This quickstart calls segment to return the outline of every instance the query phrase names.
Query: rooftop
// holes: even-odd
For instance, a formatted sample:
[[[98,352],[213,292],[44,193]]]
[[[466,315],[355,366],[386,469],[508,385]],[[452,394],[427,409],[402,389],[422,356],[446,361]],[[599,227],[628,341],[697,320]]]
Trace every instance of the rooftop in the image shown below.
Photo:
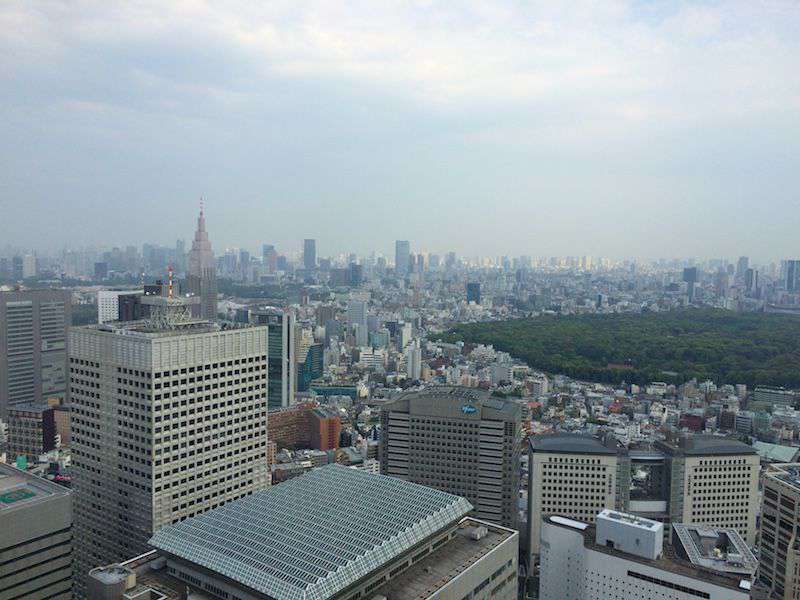
[[[792,462],[797,458],[800,448],[758,441],[754,441],[753,447],[762,459],[773,462],[784,463],[788,463]]]
[[[19,470],[9,465],[0,463],[0,516],[9,515],[18,510],[56,498],[70,494],[69,489],[24,471]]]
[[[455,537],[397,577],[373,592],[374,596],[384,596],[393,600],[413,600],[426,599],[503,542],[518,534],[513,530],[470,518],[466,518],[460,523]],[[485,527],[488,533],[479,539],[474,539],[473,532],[479,527]]]
[[[674,535],[673,542],[676,546],[680,545],[689,560],[692,564],[722,572],[752,577],[759,563],[742,538],[735,530],[688,524],[673,524]]]
[[[732,438],[710,435],[691,435],[683,438],[677,443],[662,442],[658,444],[667,451],[676,454],[682,454],[686,456],[714,456],[737,455],[753,455],[757,454],[756,450],[751,446]]]
[[[150,320],[146,320],[119,322],[115,321],[99,324],[88,325],[78,329],[121,335],[151,338],[158,338],[181,335],[208,333],[220,331],[233,330],[255,327],[257,325],[242,323],[236,323],[225,321],[212,321],[197,319],[188,320],[184,322],[176,322],[166,326]]]
[[[161,530],[149,541],[153,547],[167,554],[194,563],[233,580],[248,588],[280,600],[322,599],[332,596],[443,528],[463,518],[474,507],[463,498],[419,485],[334,464],[320,468],[276,486]]]
[[[800,491],[800,463],[786,463],[769,465],[767,470],[764,475],[775,479],[795,489],[795,491]]]
[[[663,555],[657,559],[651,559],[628,553],[596,543],[596,525],[587,524],[583,529],[563,522],[551,516],[548,520],[552,524],[562,527],[580,531],[584,538],[584,547],[599,552],[687,577],[706,581],[715,585],[740,591],[742,578],[732,574],[727,574],[692,563],[677,556],[673,547],[665,543]]]
[[[598,514],[598,518],[602,518],[622,523],[639,528],[649,530],[654,530],[659,528],[662,524],[656,521],[636,516],[636,515],[614,511],[609,509],[605,509]]]
[[[617,449],[605,445],[599,438],[585,434],[557,433],[551,434],[533,436],[529,439],[532,452],[545,452],[554,453],[579,454],[616,455]]]

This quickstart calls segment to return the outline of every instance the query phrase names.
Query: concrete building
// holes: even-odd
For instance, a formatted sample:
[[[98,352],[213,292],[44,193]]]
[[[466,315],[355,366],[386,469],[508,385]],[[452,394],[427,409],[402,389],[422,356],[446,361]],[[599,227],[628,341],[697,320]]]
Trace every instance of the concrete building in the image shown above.
[[[368,345],[368,327],[367,318],[368,314],[366,302],[361,300],[350,300],[348,303],[347,312],[348,324],[355,337],[355,346],[364,347]]]
[[[315,270],[317,266],[316,245],[316,239],[305,239],[303,247],[303,262],[305,270],[310,271]]]
[[[98,324],[100,324],[112,321],[120,320],[120,297],[129,297],[142,295],[143,291],[129,290],[99,290],[97,294]]]
[[[769,591],[771,598],[786,599],[794,599],[800,597],[800,549],[797,543],[800,526],[800,463],[770,464],[763,476],[763,499],[761,507],[758,582]]]
[[[37,460],[39,456],[56,448],[57,434],[54,408],[44,404],[17,404],[8,410],[7,451],[11,460],[15,460],[19,456],[26,456],[28,460],[33,462]]]
[[[574,600],[693,600],[700,598],[711,600],[750,600],[751,578],[740,574],[716,570],[681,557],[672,547],[663,545],[663,524],[631,515],[607,510],[597,515],[597,526],[556,515],[543,518],[541,529],[541,561],[539,597],[545,599]]]
[[[273,307],[258,307],[249,310],[249,320],[251,324],[266,325],[269,330],[269,352],[268,356],[269,368],[268,376],[269,382],[268,399],[270,410],[294,405],[297,382],[297,360],[295,326],[295,316],[291,310],[283,310]]]
[[[764,403],[770,406],[784,405],[794,407],[797,401],[797,396],[796,392],[782,388],[760,387],[756,387],[753,394],[753,401],[757,403]]]
[[[201,207],[197,224],[197,228],[188,257],[187,280],[186,280],[188,291],[195,296],[200,298],[200,316],[205,319],[212,320],[217,319],[217,292],[216,263],[210,241],[207,233],[203,208]]]
[[[410,273],[410,245],[409,241],[403,240],[397,240],[395,244],[395,274],[399,277],[404,277]]]
[[[9,407],[16,404],[45,403],[50,398],[65,399],[67,387],[67,333],[71,319],[71,292],[59,290],[23,290],[19,291],[0,291],[0,419],[5,419]]]
[[[619,452],[615,444],[606,444],[594,436],[564,433],[531,437],[529,452],[528,522],[529,564],[534,564],[534,556],[539,554],[540,527],[543,515],[558,514],[592,524],[596,515],[604,509],[622,509],[620,485],[622,479]]]
[[[383,407],[381,416],[382,432],[380,455],[382,473],[466,497],[475,508],[475,517],[516,529],[518,521],[519,463],[521,440],[521,407],[512,401],[491,397],[486,393],[475,389],[446,386],[433,386],[420,391],[407,393]]]
[[[71,492],[62,486],[0,463],[0,600],[72,600],[72,519]]]
[[[93,597],[114,600],[146,596],[149,591],[182,591],[192,598],[256,600],[260,599],[289,600],[304,599],[354,600],[358,598],[389,598],[397,600],[517,598],[518,532],[467,517],[472,507],[465,499],[421,486],[337,465],[328,465],[237,502],[159,531],[150,541],[156,551],[121,564],[93,571],[90,576]]]
[[[307,402],[283,409],[271,410],[269,414],[268,435],[269,440],[275,443],[278,450],[283,449],[295,450],[304,449],[313,449],[326,451],[338,448],[341,429],[341,418],[335,410],[324,406],[318,406],[316,402]]]
[[[759,457],[755,449],[734,439],[705,435],[694,435],[682,438],[677,443],[657,442],[654,446],[665,454],[670,475],[669,490],[669,502],[670,522],[677,523],[703,524],[714,527],[733,528],[752,546],[756,538],[756,514],[758,505]]]
[[[89,569],[144,552],[151,534],[163,527],[250,494],[268,485],[267,454],[267,327],[223,324],[162,316],[159,321],[97,325],[73,329],[70,333],[70,389],[72,408],[72,472],[75,495],[76,588],[79,598],[84,596],[83,580]]]

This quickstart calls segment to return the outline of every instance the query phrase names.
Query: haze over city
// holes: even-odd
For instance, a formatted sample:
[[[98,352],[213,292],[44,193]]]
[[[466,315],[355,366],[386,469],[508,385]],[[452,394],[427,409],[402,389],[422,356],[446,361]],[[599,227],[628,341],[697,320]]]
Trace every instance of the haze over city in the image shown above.
[[[207,3],[11,2],[0,5],[0,203],[3,243],[54,249],[67,245],[125,246],[146,240],[169,244],[191,232],[200,195],[205,197],[216,250],[231,246],[258,249],[265,240],[293,253],[304,236],[317,238],[321,254],[379,251],[390,255],[394,239],[411,239],[415,250],[469,254],[639,256],[748,256],[764,260],[796,254],[800,141],[800,13],[795,2],[601,2],[512,4],[492,2],[442,3],[226,3],[225,8]]]

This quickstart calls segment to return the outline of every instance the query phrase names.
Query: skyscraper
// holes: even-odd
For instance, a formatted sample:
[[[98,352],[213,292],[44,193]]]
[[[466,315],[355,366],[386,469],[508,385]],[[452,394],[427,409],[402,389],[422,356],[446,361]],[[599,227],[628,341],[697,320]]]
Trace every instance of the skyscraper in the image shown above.
[[[203,206],[201,208],[197,223],[197,227],[188,258],[187,286],[190,293],[201,298],[200,313],[202,318],[212,320],[217,318],[217,294],[216,263],[206,228]]]
[[[395,274],[400,277],[406,276],[410,271],[410,245],[409,241],[397,240],[395,246]]]
[[[233,326],[164,315],[159,320],[75,328],[70,331],[70,392],[72,411],[72,441],[77,593],[84,598],[83,583],[90,568],[115,562],[146,551],[148,538],[160,528],[247,495],[268,485],[267,454],[267,328],[248,325]]]
[[[435,488],[465,497],[473,504],[477,518],[516,529],[518,520],[519,464],[521,437],[521,407],[510,400],[489,397],[487,393],[475,389],[446,386],[435,386],[416,392],[406,393],[384,407],[381,414],[383,436],[381,440],[381,473]]]
[[[249,320],[251,324],[266,325],[269,331],[268,378],[269,382],[268,393],[268,400],[269,409],[287,407],[293,404],[295,396],[297,378],[296,371],[297,357],[296,353],[295,324],[295,317],[293,312],[289,310],[283,310],[273,307],[259,307],[249,310]]]
[[[786,290],[790,292],[800,292],[800,260],[786,260]]]
[[[744,278],[747,271],[749,267],[749,258],[746,256],[742,256],[738,258],[736,269],[735,276],[737,280],[741,280]]]
[[[24,290],[20,291],[0,291],[0,418],[5,418],[9,406],[17,404],[41,403],[51,398],[65,398],[67,386],[67,333],[71,318],[71,295],[69,291],[55,290]]]
[[[303,254],[304,268],[307,270],[315,270],[317,265],[316,256],[316,239],[304,239],[304,246]]]
[[[785,598],[793,598],[800,596],[800,576],[796,566],[800,560],[800,551],[796,542],[798,529],[800,525],[800,464],[796,463],[770,464],[763,478],[763,495],[760,524],[759,583],[769,589],[770,597]]]
[[[470,282],[466,284],[466,297],[468,303],[473,302],[476,304],[481,304],[481,288],[479,282]]]
[[[347,314],[349,326],[353,332],[355,337],[355,344],[358,346],[366,346],[368,342],[367,306],[366,302],[359,300],[350,300],[348,303]]]

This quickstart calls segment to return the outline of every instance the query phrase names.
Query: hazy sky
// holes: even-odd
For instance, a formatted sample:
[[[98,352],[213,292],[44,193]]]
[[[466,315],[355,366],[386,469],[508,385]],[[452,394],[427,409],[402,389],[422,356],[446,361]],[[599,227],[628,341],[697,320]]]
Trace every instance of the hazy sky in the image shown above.
[[[265,241],[286,252],[299,250],[302,237],[317,237],[319,255],[375,249],[390,254],[394,238],[410,238],[413,250],[490,254],[649,256],[800,256],[800,5],[795,0],[692,3],[666,1],[473,2],[291,1],[210,2],[163,0],[150,2],[5,0],[0,3],[0,243],[40,246],[161,242],[191,237],[199,196],[206,197],[209,230],[216,252],[233,245],[256,250]]]

